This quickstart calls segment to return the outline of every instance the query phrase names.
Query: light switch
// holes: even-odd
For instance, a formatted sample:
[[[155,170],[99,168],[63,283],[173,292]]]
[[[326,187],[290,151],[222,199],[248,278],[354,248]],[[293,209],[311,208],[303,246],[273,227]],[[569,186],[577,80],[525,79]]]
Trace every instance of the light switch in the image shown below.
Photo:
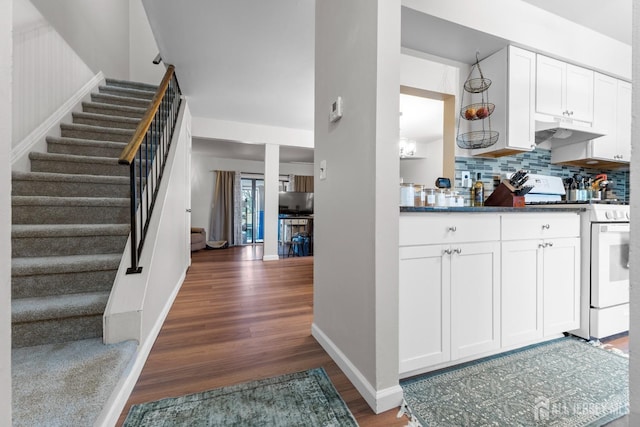
[[[320,163],[320,170],[319,179],[322,180],[326,180],[326,160],[322,160]]]

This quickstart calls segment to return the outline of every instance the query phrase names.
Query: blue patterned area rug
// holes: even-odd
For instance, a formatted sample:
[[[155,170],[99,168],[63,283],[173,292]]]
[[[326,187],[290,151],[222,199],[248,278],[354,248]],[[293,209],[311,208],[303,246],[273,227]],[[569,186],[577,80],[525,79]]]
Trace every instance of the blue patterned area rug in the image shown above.
[[[207,391],[133,406],[124,423],[125,427],[151,426],[155,427],[166,426],[258,426],[291,427],[306,426],[349,427],[358,425],[345,403],[338,394],[323,368],[317,368],[310,370],[276,377]]]
[[[573,338],[563,338],[405,380],[401,382],[409,416],[413,415],[413,425],[434,426],[560,426],[567,427],[600,426],[628,413],[628,359]]]

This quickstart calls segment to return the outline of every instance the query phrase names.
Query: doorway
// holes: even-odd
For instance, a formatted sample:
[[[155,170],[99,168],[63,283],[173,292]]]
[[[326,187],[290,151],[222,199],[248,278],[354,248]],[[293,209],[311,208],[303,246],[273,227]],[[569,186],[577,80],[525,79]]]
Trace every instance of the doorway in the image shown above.
[[[420,161],[422,155],[418,154],[414,159],[404,159],[401,163],[401,174],[404,173],[409,179],[418,180],[414,183],[425,184],[432,187],[435,183],[434,175],[450,178],[453,187],[455,180],[455,147],[456,121],[455,96],[412,87],[400,86],[401,100],[401,110],[404,106],[406,111],[401,111],[406,120],[401,125],[401,135],[418,141],[418,150],[422,149],[432,154],[424,157],[431,157],[428,161],[424,159]],[[419,114],[415,115],[410,111],[414,107],[421,111],[428,107],[433,113],[421,118]],[[438,119],[434,122],[428,120],[430,115]],[[436,132],[437,138],[428,128],[432,127]],[[424,173],[432,170],[431,174]],[[406,134],[402,129],[404,125]]]
[[[242,205],[242,217],[241,221],[242,237],[242,244],[248,245],[263,242],[264,226],[264,180],[255,178],[241,178]]]

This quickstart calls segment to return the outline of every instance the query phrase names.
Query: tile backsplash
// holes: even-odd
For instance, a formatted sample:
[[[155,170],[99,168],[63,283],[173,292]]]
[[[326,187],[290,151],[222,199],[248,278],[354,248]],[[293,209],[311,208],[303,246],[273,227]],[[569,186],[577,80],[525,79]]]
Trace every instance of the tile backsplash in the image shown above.
[[[467,189],[461,189],[461,171],[470,171],[474,181],[479,171],[482,175],[482,180],[485,186],[485,197],[489,194],[499,182],[503,174],[523,169],[535,174],[558,176],[564,178],[579,174],[590,178],[601,173],[606,173],[609,180],[613,182],[613,188],[619,200],[629,203],[629,170],[603,170],[551,164],[551,150],[537,149],[536,150],[512,156],[507,156],[494,159],[475,157],[456,157],[455,164],[455,180],[456,188],[461,190],[461,194],[469,193]]]

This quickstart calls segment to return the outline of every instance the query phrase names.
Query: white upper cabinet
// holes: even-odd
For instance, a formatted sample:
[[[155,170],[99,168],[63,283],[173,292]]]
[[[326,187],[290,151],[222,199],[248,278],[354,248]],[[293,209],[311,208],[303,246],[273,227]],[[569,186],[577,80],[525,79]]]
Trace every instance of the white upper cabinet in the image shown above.
[[[631,83],[598,73],[594,73],[594,105],[593,128],[604,133],[604,136],[592,140],[564,146],[552,147],[552,163],[573,164],[578,166],[614,168],[627,165],[630,161],[631,143]]]
[[[491,79],[492,83],[488,90],[490,101],[496,105],[494,112],[490,117],[492,129],[499,131],[499,138],[496,144],[487,148],[473,150],[471,154],[486,157],[496,157],[515,154],[524,151],[532,151],[535,147],[535,123],[534,119],[536,92],[536,54],[513,46],[508,46],[485,59],[480,63],[485,77]]]
[[[541,55],[537,55],[536,80],[536,113],[560,118],[576,120],[589,123],[593,121],[593,91],[594,71],[576,66]]]
[[[617,101],[616,133],[617,139],[617,156],[616,160],[627,163],[630,161],[631,151],[631,121],[632,91],[632,85],[629,83],[624,81],[618,80],[617,93],[618,94]]]

